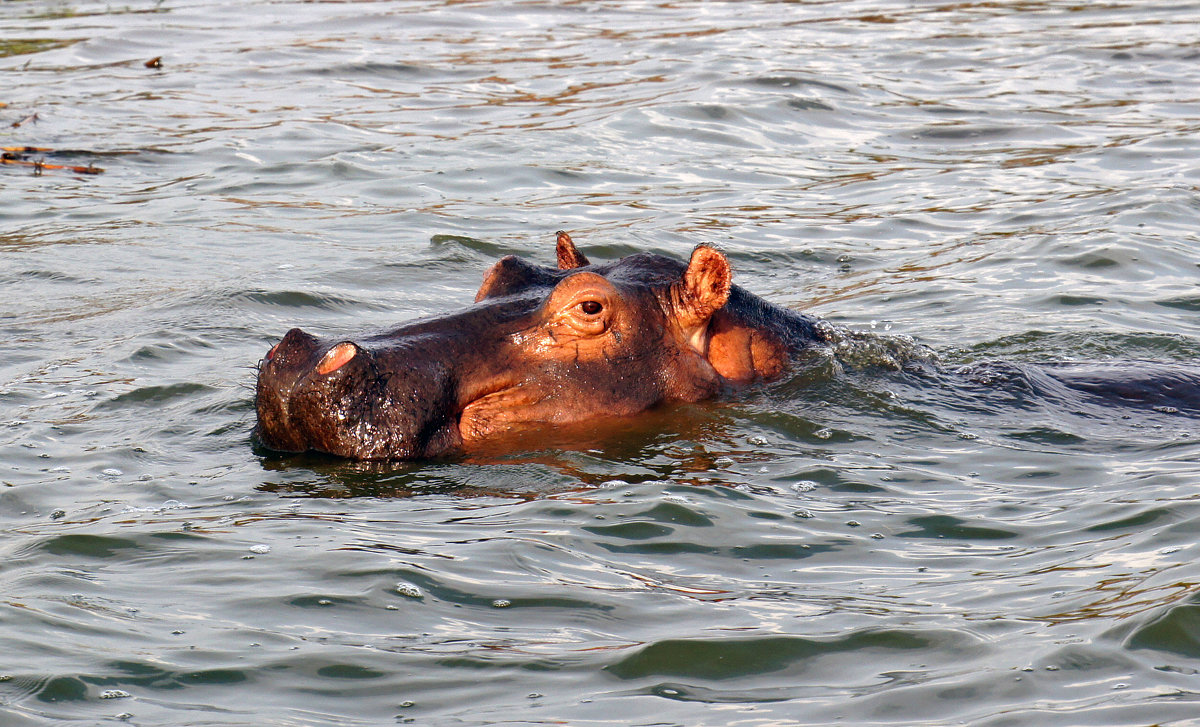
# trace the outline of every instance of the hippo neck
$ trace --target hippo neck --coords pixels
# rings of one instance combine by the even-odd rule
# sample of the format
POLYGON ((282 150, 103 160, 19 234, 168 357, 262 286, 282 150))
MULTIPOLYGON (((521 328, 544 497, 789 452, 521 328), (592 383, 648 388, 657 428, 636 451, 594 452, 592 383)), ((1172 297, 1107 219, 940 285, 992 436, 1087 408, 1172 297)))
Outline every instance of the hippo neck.
POLYGON ((776 379, 782 375, 793 353, 809 346, 819 340, 815 319, 772 304, 738 286, 733 286, 727 304, 714 315, 709 324, 706 358, 721 376, 734 383, 776 379))

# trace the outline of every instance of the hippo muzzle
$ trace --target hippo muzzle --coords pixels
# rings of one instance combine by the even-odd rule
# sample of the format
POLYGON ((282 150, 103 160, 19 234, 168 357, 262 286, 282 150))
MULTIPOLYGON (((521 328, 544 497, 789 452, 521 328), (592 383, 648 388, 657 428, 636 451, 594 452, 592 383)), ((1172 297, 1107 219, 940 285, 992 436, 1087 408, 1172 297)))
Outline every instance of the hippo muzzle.
POLYGON ((387 347, 373 350, 369 343, 324 341, 295 327, 272 349, 261 364, 257 385, 256 404, 258 418, 257 437, 264 446, 279 451, 302 452, 310 449, 355 459, 407 459, 435 456, 458 445, 457 427, 452 419, 454 388, 448 366, 428 354, 437 348, 437 341, 421 335, 390 341, 387 347))

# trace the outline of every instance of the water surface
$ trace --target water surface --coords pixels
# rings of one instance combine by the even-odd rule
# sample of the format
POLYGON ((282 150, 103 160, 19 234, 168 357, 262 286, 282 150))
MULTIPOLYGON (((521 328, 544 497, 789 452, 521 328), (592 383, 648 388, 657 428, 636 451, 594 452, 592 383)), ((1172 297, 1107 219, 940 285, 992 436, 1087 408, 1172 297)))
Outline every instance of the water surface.
POLYGON ((50 147, 45 162, 104 167, 99 176, 0 165, 0 594, 0 720, 6 725, 517 725, 1188 725, 1200 714, 1200 428, 1180 412, 1081 406, 897 373, 888 358, 920 343, 948 370, 983 361, 1192 361, 1199 356, 1200 5, 1194 3, 730 2, 138 2, 119 4, 24 0, 0 5, 1 145, 50 147), (782 381, 712 402, 663 410, 581 441, 545 443, 508 455, 387 466, 270 455, 252 446, 254 364, 293 325, 328 334, 379 327, 468 305, 489 263, 507 253, 550 264, 556 229, 568 229, 595 262, 642 250, 683 256, 702 240, 726 250, 742 286, 854 332, 782 381))

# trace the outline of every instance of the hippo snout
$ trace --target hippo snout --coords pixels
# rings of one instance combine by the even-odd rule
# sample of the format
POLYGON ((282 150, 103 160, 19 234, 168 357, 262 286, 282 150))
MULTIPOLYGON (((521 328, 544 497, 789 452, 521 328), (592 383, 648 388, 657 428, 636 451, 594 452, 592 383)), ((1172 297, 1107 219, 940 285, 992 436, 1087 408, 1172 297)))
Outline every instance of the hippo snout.
POLYGON ((422 346, 420 337, 408 345, 380 348, 378 343, 319 338, 294 327, 266 354, 259 370, 256 399, 257 419, 256 437, 262 445, 274 450, 293 452, 312 450, 361 459, 384 459, 395 455, 418 456, 440 451, 455 443, 456 431, 453 427, 453 382, 438 355, 438 346, 422 346))
POLYGON ((347 341, 330 344, 298 328, 293 328, 267 352, 260 367, 257 384, 256 407, 258 416, 257 437, 268 448, 284 451, 305 451, 318 441, 331 441, 343 438, 337 432, 348 415, 344 408, 356 391, 365 389, 370 379, 368 356, 357 344, 347 341), (341 406, 336 408, 331 406, 335 401, 341 406))

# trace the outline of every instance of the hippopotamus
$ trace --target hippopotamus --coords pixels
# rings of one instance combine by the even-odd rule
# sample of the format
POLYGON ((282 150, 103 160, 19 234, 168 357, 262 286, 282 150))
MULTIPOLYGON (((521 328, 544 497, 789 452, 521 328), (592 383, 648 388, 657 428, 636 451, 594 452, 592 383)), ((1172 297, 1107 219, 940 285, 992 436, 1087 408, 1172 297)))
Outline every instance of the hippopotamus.
POLYGON ((312 450, 363 460, 427 458, 465 449, 509 431, 632 415, 668 402, 695 402, 712 397, 723 389, 781 377, 794 353, 819 341, 816 319, 769 303, 732 283, 731 263, 716 247, 697 245, 687 262, 656 254, 634 254, 606 264, 591 264, 565 231, 557 233, 557 268, 543 267, 514 256, 503 257, 487 271, 472 306, 455 313, 413 321, 392 329, 353 339, 321 338, 294 327, 268 352, 259 369, 256 394, 257 439, 269 449, 294 452, 312 450))
MULTIPOLYGON (((715 246, 698 244, 686 262, 658 254, 637 253, 603 264, 591 264, 565 231, 557 233, 557 268, 545 267, 508 255, 488 269, 472 306, 458 312, 416 320, 388 330, 354 338, 322 338, 293 327, 260 363, 256 392, 257 438, 268 449, 291 452, 316 451, 359 460, 409 460, 435 457, 478 447, 505 435, 612 417, 627 417, 670 402, 698 402, 730 389, 781 378, 800 353, 827 343, 829 328, 813 317, 774 305, 732 283, 731 264, 715 246)), ((988 364, 954 372, 960 379, 986 385, 1018 382, 1026 389, 1055 393, 1064 386, 1072 392, 1200 409, 1200 376, 1161 366, 1138 378, 1125 367, 1051 366, 1034 370, 1003 364, 988 364)))

